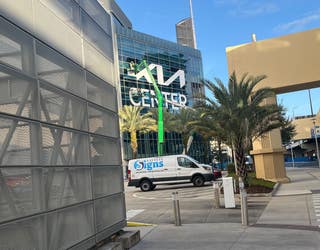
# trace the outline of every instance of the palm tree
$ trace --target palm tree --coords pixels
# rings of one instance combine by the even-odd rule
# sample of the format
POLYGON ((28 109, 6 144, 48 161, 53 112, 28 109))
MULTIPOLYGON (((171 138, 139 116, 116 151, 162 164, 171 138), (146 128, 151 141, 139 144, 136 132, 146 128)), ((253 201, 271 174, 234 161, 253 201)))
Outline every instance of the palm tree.
MULTIPOLYGON (((228 134, 225 133, 224 125, 224 121, 217 119, 217 115, 214 111, 216 110, 215 105, 213 106, 210 102, 206 102, 206 97, 202 95, 199 95, 198 98, 199 99, 197 103, 194 107, 198 115, 199 119, 191 124, 195 126, 195 131, 201 135, 205 142, 210 143, 210 141, 216 141, 218 145, 218 152, 217 157, 218 161, 222 162, 222 149, 221 145, 223 142, 228 145, 230 145, 229 140, 228 134)), ((208 152, 205 152, 206 156, 208 152)), ((208 147, 204 149, 208 149, 208 147)))
MULTIPOLYGON (((175 131, 174 127, 175 127, 174 119, 175 115, 167 110, 168 109, 163 109, 163 120, 164 130, 167 132, 175 131)), ((151 117, 157 121, 158 121, 158 109, 156 108, 151 108, 149 111, 151 117)))
POLYGON ((129 132, 130 134, 131 146, 133 154, 133 158, 137 157, 138 148, 137 137, 137 132, 141 133, 145 133, 151 131, 156 131, 157 129, 156 121, 151 117, 149 113, 145 114, 141 114, 143 107, 131 106, 123 106, 119 113, 120 119, 120 131, 123 132, 129 132))
POLYGON ((182 108, 176 113, 174 113, 173 119, 172 121, 174 125, 172 128, 173 130, 174 131, 181 134, 182 141, 183 147, 184 148, 183 153, 187 154, 189 149, 188 148, 188 144, 189 146, 192 142, 193 138, 193 134, 195 131, 194 127, 192 123, 192 122, 196 120, 196 111, 190 108, 182 108))
POLYGON ((255 77, 245 74, 238 80, 234 71, 229 78, 228 87, 225 87, 221 80, 216 79, 216 85, 209 81, 205 82, 207 89, 213 94, 214 98, 206 97, 202 97, 207 114, 212 116, 219 121, 220 127, 224 132, 225 138, 230 138, 229 143, 231 144, 235 154, 237 170, 241 183, 246 176, 245 157, 245 153, 248 152, 254 140, 264 135, 265 133, 282 126, 281 118, 282 107, 275 104, 262 105, 265 99, 274 96, 273 91, 269 88, 254 89, 260 81, 266 78, 266 75, 255 77))
POLYGON ((281 128, 280 129, 281 134, 282 142, 283 145, 288 144, 296 134, 295 126, 292 122, 292 120, 284 116, 284 113, 282 116, 283 121, 282 119, 283 124, 281 128))

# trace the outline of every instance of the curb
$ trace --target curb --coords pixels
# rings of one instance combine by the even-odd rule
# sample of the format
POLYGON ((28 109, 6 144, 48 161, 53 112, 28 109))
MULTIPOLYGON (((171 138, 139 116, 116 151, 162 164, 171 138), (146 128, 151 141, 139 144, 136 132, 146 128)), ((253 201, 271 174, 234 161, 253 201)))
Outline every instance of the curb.
POLYGON ((272 195, 273 197, 278 190, 281 185, 281 184, 282 183, 278 182, 274 185, 273 190, 271 193, 271 197, 272 195))
POLYGON ((269 193, 257 193, 247 194, 247 197, 271 197, 272 195, 272 193, 273 191, 269 193))
POLYGON ((269 193, 259 193, 247 194, 248 197, 270 197, 274 196, 274 195, 277 191, 279 188, 281 184, 282 183, 277 182, 273 187, 273 190, 269 193))
POLYGON ((145 223, 135 222, 127 221, 127 227, 136 227, 151 226, 155 226, 155 224, 151 224, 145 223))

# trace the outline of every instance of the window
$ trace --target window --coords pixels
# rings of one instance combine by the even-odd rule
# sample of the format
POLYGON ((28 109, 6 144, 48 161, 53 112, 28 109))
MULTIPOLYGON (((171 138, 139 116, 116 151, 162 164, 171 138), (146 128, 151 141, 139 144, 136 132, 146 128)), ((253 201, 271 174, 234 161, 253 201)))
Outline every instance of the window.
POLYGON ((178 162, 178 165, 182 167, 189 168, 198 168, 196 164, 187 158, 185 157, 179 157, 177 158, 178 162))

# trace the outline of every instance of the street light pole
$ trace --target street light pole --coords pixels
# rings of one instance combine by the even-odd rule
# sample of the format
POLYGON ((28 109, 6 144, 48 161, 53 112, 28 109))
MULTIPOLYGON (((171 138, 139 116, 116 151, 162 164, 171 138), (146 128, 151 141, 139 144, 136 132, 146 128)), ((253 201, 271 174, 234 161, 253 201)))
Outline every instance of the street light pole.
POLYGON ((314 134, 316 145, 316 149, 318 164, 319 169, 320 167, 320 163, 319 150, 317 138, 316 121, 315 123, 316 119, 314 117, 312 120, 314 127, 314 134))

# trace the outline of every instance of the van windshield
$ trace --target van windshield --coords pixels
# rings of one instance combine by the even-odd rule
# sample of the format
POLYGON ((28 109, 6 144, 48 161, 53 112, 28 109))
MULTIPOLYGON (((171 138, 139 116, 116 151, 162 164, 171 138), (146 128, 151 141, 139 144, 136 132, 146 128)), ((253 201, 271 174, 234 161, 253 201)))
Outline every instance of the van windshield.
POLYGON ((198 164, 200 164, 200 162, 199 162, 193 158, 191 157, 189 157, 190 160, 198 164))
POLYGON ((198 168, 198 167, 195 162, 194 162, 190 159, 186 157, 178 157, 177 159, 179 167, 180 166, 186 168, 198 168))

